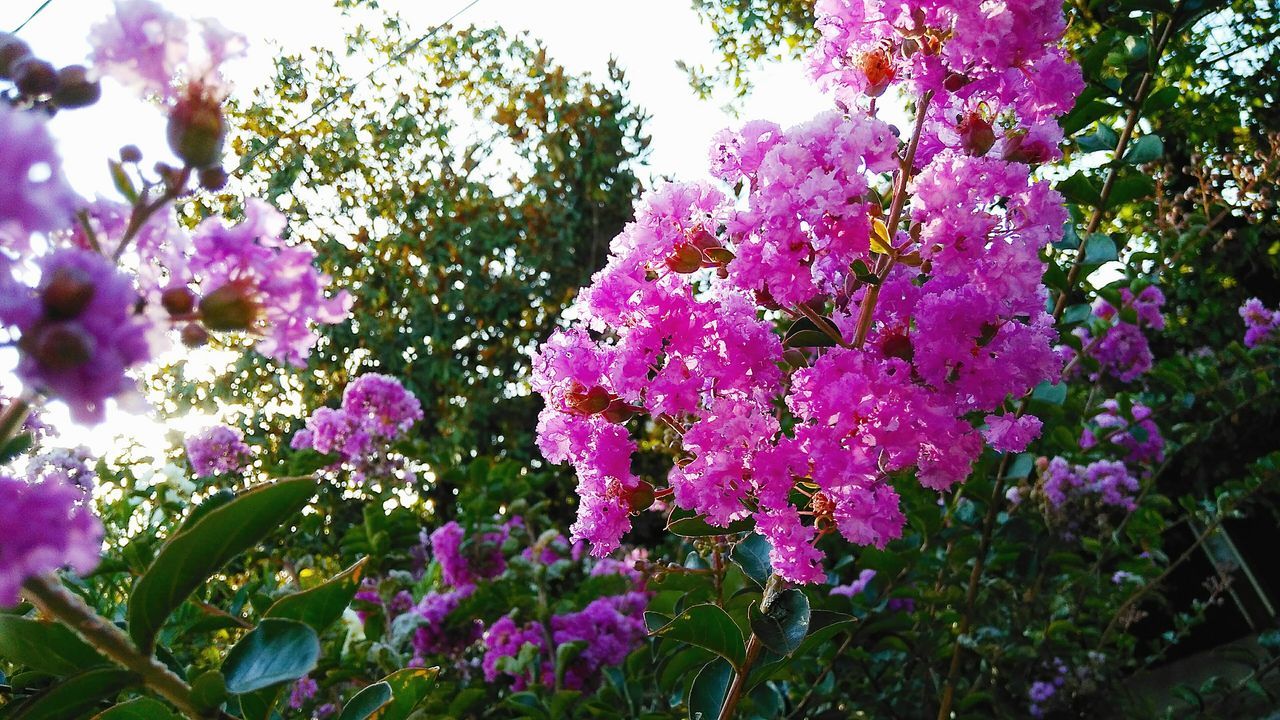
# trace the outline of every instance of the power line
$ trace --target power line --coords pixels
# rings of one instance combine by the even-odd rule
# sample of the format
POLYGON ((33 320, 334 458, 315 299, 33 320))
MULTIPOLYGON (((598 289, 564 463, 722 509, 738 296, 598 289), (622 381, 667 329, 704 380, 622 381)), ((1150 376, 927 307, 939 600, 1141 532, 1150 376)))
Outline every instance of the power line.
POLYGON ((51 4, 53 0, 45 0, 42 4, 38 6, 32 14, 17 27, 12 32, 12 34, 17 34, 24 28, 44 10, 51 4))
MULTIPOLYGON (((254 160, 277 146, 283 136, 302 126, 352 92, 360 85, 369 80, 374 75, 415 50, 423 43, 434 36, 437 32, 477 4, 481 0, 471 0, 444 20, 431 28, 424 34, 391 56, 385 61, 335 94, 306 116, 292 124, 282 133, 278 133, 263 146, 243 158, 234 171, 236 175, 248 168, 254 160)), ((46 5, 53 0, 45 0, 46 5)))

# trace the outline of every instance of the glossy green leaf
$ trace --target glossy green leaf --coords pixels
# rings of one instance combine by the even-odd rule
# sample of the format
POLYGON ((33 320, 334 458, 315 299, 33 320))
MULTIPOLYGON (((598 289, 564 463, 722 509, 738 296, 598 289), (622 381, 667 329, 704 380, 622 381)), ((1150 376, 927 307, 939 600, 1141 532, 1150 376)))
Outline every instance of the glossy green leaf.
POLYGON ((77 717, 93 709, 101 703, 113 697, 126 688, 138 684, 138 678, 134 673, 114 668, 97 668, 65 679, 53 685, 44 692, 25 701, 13 710, 10 720, 66 720, 77 717))
POLYGON ((656 633, 662 636, 707 649, 726 659, 735 667, 741 667, 745 657, 745 645, 740 629, 722 608, 711 604, 700 604, 686 609, 671 622, 656 633))
POLYGON ((734 675, 734 668, 723 659, 716 659, 703 667, 693 681, 688 700, 689 720, 715 720, 719 716, 728 692, 728 689, 734 675))
POLYGON ((312 627, 317 633, 321 633, 340 618, 352 601, 359 588, 367 558, 362 558, 349 568, 320 585, 304 591, 281 597, 267 610, 264 616, 296 620, 312 627))
POLYGON ((45 622, 20 616, 0 614, 0 657, 16 665, 56 675, 69 675, 93 667, 107 664, 107 660, 65 626, 57 623, 45 622))
POLYGON ((772 568, 769 556, 771 548, 768 540, 761 535, 752 533, 737 543, 731 553, 731 560, 740 567, 746 575, 762 588, 772 573, 772 568))
POLYGON ((344 707, 337 720, 369 720, 378 710, 391 701, 392 697, 392 691, 390 686, 385 680, 367 686, 350 699, 344 707))
POLYGON ((157 634, 169 615, 215 571, 233 558, 259 542, 304 507, 314 493, 315 481, 308 477, 284 480, 258 486, 211 510, 169 539, 143 575, 135 583, 128 607, 129 633, 142 650, 152 649, 157 634))
POLYGON ((705 537, 721 535, 729 535, 744 532, 754 527, 754 522, 748 519, 731 522, 728 527, 724 528, 711 525, 703 517, 677 507, 670 516, 667 528, 669 532, 685 537, 705 537))
POLYGON ((1085 245, 1085 265, 1096 265, 1116 260, 1118 256, 1116 245, 1112 238, 1102 233, 1095 233, 1087 238, 1085 245))
POLYGON ((774 597, 767 610, 762 612, 759 604, 751 606, 749 615, 751 629, 766 648, 779 655, 787 656, 795 651, 808 634, 810 619, 810 604, 804 592, 794 587, 782 591, 774 597))
POLYGON ((314 629, 298 621, 275 618, 265 619, 254 629, 245 635, 229 652, 221 668, 228 692, 234 694, 248 693, 280 683, 300 678, 316 667, 320 654, 320 642, 314 629))
POLYGON ((1125 162, 1136 165, 1149 163, 1159 159, 1164 153, 1164 147, 1162 139, 1155 135, 1144 135, 1131 143, 1123 158, 1125 162))
POLYGON ((148 697, 140 697, 120 704, 94 716, 92 720, 180 720, 180 716, 176 714, 166 705, 162 702, 148 697))
POLYGON ((1096 206, 1100 201, 1100 192, 1089 177, 1082 172, 1078 172, 1059 182, 1056 187, 1059 192, 1070 202, 1082 205, 1096 206))
POLYGON ((390 674, 381 681, 389 686, 392 694, 390 699, 369 716, 372 720, 407 720, 419 706, 430 694, 439 673, 439 667, 429 668, 406 668, 390 674))

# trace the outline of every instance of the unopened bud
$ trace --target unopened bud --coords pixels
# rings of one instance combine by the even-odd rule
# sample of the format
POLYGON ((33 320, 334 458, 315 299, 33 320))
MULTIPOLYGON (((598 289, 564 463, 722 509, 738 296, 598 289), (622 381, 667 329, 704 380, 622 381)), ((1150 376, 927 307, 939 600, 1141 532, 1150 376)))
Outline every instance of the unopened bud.
POLYGON ((11 67, 19 61, 31 55, 31 47, 24 41, 9 33, 0 33, 0 79, 12 79, 11 67))
POLYGON ((637 487, 631 490, 628 496, 628 507, 631 514, 637 514, 649 509, 653 504, 655 500, 655 492, 653 486, 647 482, 641 481, 637 487))
POLYGON ((962 143, 966 152, 976 157, 984 156, 994 144, 996 140, 992 124, 974 111, 964 119, 958 128, 962 143))
POLYGON ((15 84, 20 93, 29 96, 40 96, 50 94, 58 88, 58 76, 54 65, 30 55, 15 62, 11 66, 11 72, 15 84))
POLYGON ((192 348, 196 348, 204 346, 208 342, 209 338, 208 332, 198 323, 192 322, 184 326, 180 333, 180 337, 183 344, 187 347, 192 348))
POLYGON ((180 317, 189 315, 195 309, 195 295, 187 287, 177 286, 166 289, 161 296, 161 304, 171 316, 180 317))
POLYGON ((122 147, 119 152, 120 162, 129 163, 137 163, 141 161, 143 157, 141 150, 135 145, 130 144, 122 147))
POLYGON ((860 66, 867 80, 867 87, 865 94, 870 97, 878 97, 885 91, 894 78, 896 73, 891 53, 887 50, 866 52, 861 59, 860 66))
POLYGON ((700 250, 692 244, 683 243, 675 247, 672 254, 665 258, 664 262, 668 268, 677 273, 684 274, 692 273, 701 268, 705 258, 700 250))
POLYGON ((95 104, 101 98, 101 86, 98 80, 90 78, 87 69, 80 65, 70 65, 59 70, 57 76, 57 86, 52 98, 55 104, 66 109, 86 107, 95 104))
POLYGON ((948 92, 954 93, 962 88, 966 85, 972 82, 972 78, 962 74, 951 72, 943 79, 943 88, 948 92))
POLYGON ((210 98, 193 94, 178 102, 170 115, 167 133, 168 142, 175 154, 191 167, 201 168, 212 166, 219 161, 226 132, 226 128, 220 104, 210 98))
POLYGON ((90 276, 81 270, 71 267, 61 267, 54 272, 45 284, 41 292, 41 300, 47 317, 56 320, 67 320, 78 317, 94 296, 95 287, 90 276))
POLYGON ((209 191, 217 191, 223 189, 226 185, 228 181, 228 173, 220 166, 214 165, 200 170, 198 176, 200 186, 209 191))
POLYGON ((607 421, 616 424, 622 424, 629 420, 639 409, 619 398, 612 400, 602 413, 602 417, 607 421))
POLYGON ((569 410, 577 414, 588 416, 594 415, 605 411, 614 399, 611 393, 601 386, 594 386, 590 389, 580 388, 566 393, 565 400, 569 410))
POLYGON ((44 368, 55 371, 69 370, 81 366, 91 359, 95 345, 93 337, 78 323, 56 323, 36 328, 30 341, 20 341, 19 346, 25 350, 44 368))
POLYGON ((216 331, 225 331, 248 330, 254 325, 258 317, 259 307, 246 288, 242 284, 230 283, 208 294, 198 302, 201 318, 206 328, 216 331))

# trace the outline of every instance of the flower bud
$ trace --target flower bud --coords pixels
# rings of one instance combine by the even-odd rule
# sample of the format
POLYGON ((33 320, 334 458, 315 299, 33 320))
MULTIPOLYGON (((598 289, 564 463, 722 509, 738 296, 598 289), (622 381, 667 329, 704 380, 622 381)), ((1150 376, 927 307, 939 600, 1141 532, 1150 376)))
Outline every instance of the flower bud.
POLYGON ((868 52, 862 55, 860 63, 861 68, 867 80, 867 87, 865 94, 870 97, 878 97, 885 91, 894 78, 896 73, 892 56, 888 50, 873 52, 868 52))
POLYGON ((198 323, 192 322, 184 326, 180 333, 181 342, 187 347, 192 348, 196 348, 206 345, 209 339, 209 336, 206 330, 198 323))
POLYGON ((701 268, 705 258, 700 250, 692 244, 682 243, 674 248, 673 253, 663 260, 667 267, 676 273, 683 274, 693 273, 701 268))
POLYGON ((195 297, 191 290, 183 286, 177 286, 166 289, 161 295, 161 304, 171 316, 178 317, 189 315, 195 309, 195 297))
POLYGON ((70 65, 59 70, 57 76, 57 85, 52 98, 55 104, 66 109, 86 107, 95 104, 101 98, 101 86, 98 80, 89 78, 87 69, 80 65, 70 65))
POLYGON ((655 492, 652 485, 644 481, 640 481, 639 485, 635 488, 631 490, 627 498, 629 512, 632 514, 637 514, 649 509, 653 504, 655 500, 655 492))
POLYGON ((565 402, 571 412, 586 416, 594 415, 605 411, 614 399, 611 393, 600 385, 587 389, 579 385, 565 394, 565 402))
POLYGON ((992 125, 977 112, 972 112, 962 121, 958 129, 963 148, 971 155, 978 157, 984 156, 994 144, 996 139, 992 125))
POLYGON ((135 145, 130 144, 120 148, 119 155, 121 162, 128 163, 139 163, 143 158, 141 150, 135 145))
POLYGON ((92 299, 95 292, 95 287, 90 276, 77 268, 64 266, 57 269, 48 280, 41 292, 41 300, 47 317, 56 320, 67 320, 78 317, 92 299))
POLYGON ((27 352, 44 368, 54 371, 68 370, 81 366, 91 359, 94 348, 94 338, 82 327, 76 323, 55 323, 37 327, 31 334, 30 341, 25 335, 19 343, 20 348, 27 352))
POLYGON ((220 331, 248 330, 256 323, 259 311, 258 303, 251 296, 248 288, 238 283, 229 283, 208 294, 200 300, 199 307, 201 318, 205 327, 211 330, 220 331))
POLYGON ((18 61, 31 55, 31 47, 24 41, 10 33, 0 33, 0 79, 13 79, 11 69, 18 61))
POLYGON ((179 158, 192 167, 203 168, 214 165, 220 158, 226 133, 226 128, 220 104, 209 98, 194 93, 176 103, 169 118, 167 137, 170 147, 179 158))
POLYGON ((226 186, 228 179, 228 173, 220 166, 214 165, 200 170, 198 177, 200 186, 209 191, 217 191, 222 189, 226 186))
POLYGON ((13 63, 10 68, 16 88, 24 95, 31 96, 40 96, 50 94, 58 88, 58 79, 57 72, 52 64, 30 55, 13 63))

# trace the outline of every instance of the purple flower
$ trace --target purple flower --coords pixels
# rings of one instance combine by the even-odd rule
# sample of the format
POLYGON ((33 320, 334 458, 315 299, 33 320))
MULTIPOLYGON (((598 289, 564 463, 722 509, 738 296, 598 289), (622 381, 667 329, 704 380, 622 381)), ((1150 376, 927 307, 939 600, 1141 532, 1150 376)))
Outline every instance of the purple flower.
POLYGON ((196 230, 193 239, 195 249, 189 267, 200 288, 199 312, 205 326, 215 331, 234 330, 251 332, 259 337, 255 349, 272 359, 301 367, 318 338, 313 324, 332 324, 344 320, 349 313, 351 298, 345 291, 329 297, 325 293, 331 279, 313 267, 314 251, 307 247, 286 245, 281 238, 286 219, 274 208, 261 200, 249 200, 246 205, 244 222, 229 227, 213 217, 205 221, 196 230))
POLYGON ((54 479, 79 489, 88 497, 96 486, 98 477, 96 470, 90 464, 95 460, 88 447, 80 446, 76 448, 52 448, 30 459, 27 467, 33 481, 39 483, 50 481, 54 479))
POLYGON ((986 415, 985 420, 987 427, 982 433, 990 446, 999 452, 1022 452, 1040 434, 1043 424, 1038 418, 1028 415, 1017 417, 1007 414, 1000 415, 986 415))
POLYGON ((97 71, 137 90, 141 95, 170 99, 174 93, 173 86, 180 65, 185 61, 188 51, 186 22, 153 0, 116 0, 114 13, 93 26, 90 31, 91 59, 97 71))
POLYGON ((452 653, 474 642, 479 636, 482 627, 479 620, 469 620, 465 618, 452 626, 447 622, 448 617, 473 591, 472 585, 463 588, 446 592, 428 592, 413 610, 422 618, 423 622, 415 629, 412 642, 415 652, 414 665, 422 665, 427 655, 452 653))
POLYGON ((295 435, 290 444, 293 449, 310 448, 322 453, 339 455, 339 464, 346 463, 360 480, 372 471, 390 477, 402 468, 402 460, 387 457, 387 446, 423 417, 420 402, 391 376, 371 373, 354 379, 344 393, 340 408, 318 408, 306 422, 306 428, 295 435))
POLYGON ((544 677, 554 678, 554 667, 546 653, 546 634, 541 626, 536 622, 530 622, 520 627, 509 615, 505 615, 495 622, 483 635, 485 650, 482 662, 482 667, 486 682, 494 682, 501 675, 506 674, 513 678, 513 689, 518 691, 524 689, 537 679, 535 670, 530 668, 519 674, 500 667, 504 659, 518 657, 525 645, 529 645, 541 653, 543 657, 541 673, 544 677))
POLYGON ((29 233, 47 232, 64 228, 71 224, 79 199, 69 186, 63 174, 61 159, 57 153, 45 119, 38 113, 14 109, 7 103, 0 103, 0 175, 4 180, 0 185, 0 246, 16 243, 17 249, 26 250, 29 233))
POLYGON ((1252 348, 1262 344, 1274 341, 1280 325, 1280 310, 1274 311, 1267 309, 1258 298, 1251 298, 1244 303, 1239 310, 1239 314, 1246 324, 1246 333, 1243 341, 1246 347, 1252 348))
POLYGON ((290 709, 299 710, 318 693, 318 683, 309 676, 305 676, 292 683, 289 704, 290 709))
POLYGON ((200 433, 187 438, 186 445, 187 454, 193 468, 198 476, 209 476, 237 472, 247 467, 252 458, 251 449, 244 441, 242 431, 222 424, 212 426, 200 433))
POLYGON ((465 530, 456 521, 451 521, 433 531, 430 537, 433 556, 441 566, 444 583, 457 588, 472 588, 477 581, 499 576, 506 569, 506 560, 502 553, 502 545, 507 536, 507 528, 502 528, 499 532, 481 534, 478 538, 467 543, 465 530))
POLYGON ((151 358, 148 321, 136 311, 138 296, 129 280, 103 257, 87 250, 63 249, 41 258, 41 284, 25 291, 25 301, 0 307, 0 321, 17 326, 21 334, 18 344, 20 355, 17 374, 29 387, 65 401, 78 423, 98 423, 104 418, 106 399, 136 392, 136 385, 125 372, 151 358))
POLYGON ((632 650, 640 646, 647 636, 643 613, 648 601, 645 593, 634 592, 623 595, 598 598, 581 611, 552 617, 551 622, 552 637, 557 646, 572 642, 583 642, 584 646, 580 654, 564 671, 564 687, 571 689, 589 690, 598 685, 602 668, 621 664, 632 650))
POLYGON ((6 476, 0 476, 0 528, 4 528, 0 544, 0 607, 11 606, 18 602, 20 586, 29 578, 67 566, 82 574, 92 571, 98 564, 103 531, 100 521, 84 504, 86 496, 83 490, 54 476, 36 484, 6 476))
POLYGON ((872 579, 876 576, 876 570, 865 569, 860 572, 858 579, 846 585, 840 585, 834 586, 829 590, 829 595, 834 596, 842 596, 851 598, 864 592, 872 579))

